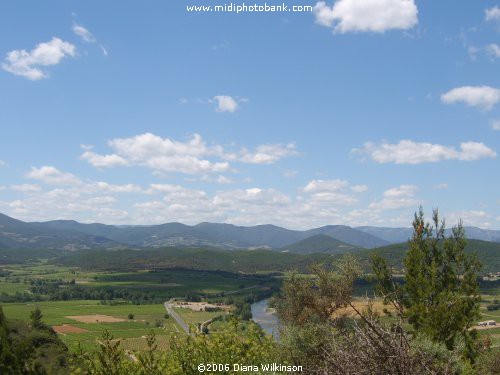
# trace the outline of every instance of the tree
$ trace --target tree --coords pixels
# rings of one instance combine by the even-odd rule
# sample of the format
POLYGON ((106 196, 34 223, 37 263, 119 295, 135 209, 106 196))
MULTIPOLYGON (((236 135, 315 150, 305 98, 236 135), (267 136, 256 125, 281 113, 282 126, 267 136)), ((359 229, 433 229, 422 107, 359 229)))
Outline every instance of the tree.
POLYGON ((475 331, 469 330, 479 313, 480 296, 477 275, 480 265, 475 255, 465 254, 466 241, 464 229, 461 221, 452 230, 452 235, 445 237, 445 221, 439 219, 438 210, 433 211, 432 224, 425 222, 422 207, 419 212, 414 214, 413 233, 404 261, 404 282, 401 286, 395 283, 385 261, 378 256, 372 257, 372 267, 378 281, 378 291, 382 293, 386 301, 394 305, 400 316, 407 319, 417 333, 423 334, 436 342, 444 343, 449 350, 456 347, 459 341, 463 341, 467 350, 466 354, 471 360, 475 356, 474 351, 475 331))
POLYGON ((42 329, 46 326, 45 325, 42 320, 43 316, 41 311, 39 307, 36 307, 36 309, 32 311, 31 310, 30 316, 31 324, 32 328, 37 329, 42 329))

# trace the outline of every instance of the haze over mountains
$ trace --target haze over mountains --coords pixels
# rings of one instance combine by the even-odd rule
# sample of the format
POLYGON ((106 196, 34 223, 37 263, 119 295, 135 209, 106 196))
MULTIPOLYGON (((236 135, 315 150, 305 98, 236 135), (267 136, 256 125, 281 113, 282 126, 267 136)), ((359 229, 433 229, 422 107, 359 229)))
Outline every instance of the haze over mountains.
MULTIPOLYGON (((384 228, 367 226, 355 228, 341 225, 331 225, 303 231, 291 230, 272 225, 261 225, 246 227, 215 223, 202 223, 192 226, 179 223, 171 223, 147 226, 117 226, 101 224, 84 224, 69 220, 62 220, 28 223, 0 214, 0 248, 6 249, 15 248, 39 248, 71 250, 98 248, 151 247, 180 246, 213 247, 226 249, 267 248, 298 253, 350 251, 362 248, 373 248, 406 241, 411 235, 411 228, 384 228)), ((466 227, 467 238, 500 242, 500 231, 488 230, 472 227, 466 227)))

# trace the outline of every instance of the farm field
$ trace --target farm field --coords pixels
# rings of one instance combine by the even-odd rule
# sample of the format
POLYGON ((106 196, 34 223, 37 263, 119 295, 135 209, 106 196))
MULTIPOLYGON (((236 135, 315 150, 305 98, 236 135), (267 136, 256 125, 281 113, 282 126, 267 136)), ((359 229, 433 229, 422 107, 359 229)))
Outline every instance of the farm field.
POLYGON ((124 287, 128 289, 135 289, 139 290, 146 289, 150 290, 153 289, 165 297, 172 297, 185 295, 190 293, 197 294, 219 294, 249 287, 255 285, 256 281, 251 278, 241 277, 237 277, 233 274, 186 270, 162 270, 157 272, 147 271, 136 271, 138 272, 104 274, 96 276, 95 279, 87 284, 88 286, 103 287, 124 287))
POLYGON ((485 321, 492 320, 496 321, 497 325, 492 328, 481 330, 478 331, 480 336, 489 338, 493 347, 500 347, 500 310, 495 310, 491 311, 487 309, 487 306, 493 303, 494 300, 500 299, 499 295, 483 295, 482 298, 481 307, 480 311, 481 315, 480 321, 485 321))
POLYGON ((221 315, 225 315, 225 312, 216 312, 196 311, 190 310, 192 309, 184 308, 174 307, 174 309, 181 317, 192 329, 196 330, 198 324, 209 320, 221 315))
MULTIPOLYGON (((142 270, 130 272, 112 272, 108 271, 94 272, 88 272, 79 268, 54 265, 42 261, 29 264, 11 265, 0 266, 0 295, 11 296, 17 293, 29 293, 33 283, 46 283, 58 284, 50 291, 53 293, 66 290, 70 293, 71 289, 79 288, 78 292, 83 295, 85 292, 94 293, 93 299, 108 299, 105 294, 127 291, 129 300, 133 296, 138 299, 154 299, 158 302, 174 297, 183 297, 189 295, 195 295, 207 297, 219 297, 227 293, 232 294, 236 292, 240 294, 251 293, 253 287, 279 283, 276 279, 263 276, 252 276, 223 272, 174 269, 162 270, 142 270)), ((45 291, 37 292, 43 295, 45 291)), ((50 289, 48 285, 45 290, 50 289)), ((54 299, 64 299, 59 297, 54 299)))
MULTIPOLYGON (((43 320, 47 325, 54 326, 62 339, 72 351, 76 350, 79 344, 84 350, 94 350, 105 329, 109 331, 116 339, 120 339, 122 347, 129 350, 141 350, 146 349, 146 341, 144 337, 152 331, 156 334, 158 349, 163 350, 168 347, 168 337, 173 334, 184 334, 171 317, 165 317, 166 311, 163 304, 145 305, 102 305, 97 301, 83 300, 79 301, 57 301, 26 303, 6 303, 1 305, 7 316, 29 321, 31 311, 38 307, 42 310, 43 320), (129 314, 133 314, 133 318, 129 320, 129 314)), ((187 309, 179 308, 177 310, 184 320, 195 329, 198 324, 221 314, 221 312, 197 312, 187 309)))
POLYGON ((42 310, 43 320, 49 326, 65 326, 75 327, 78 331, 83 330, 85 332, 70 332, 71 328, 67 329, 67 333, 62 333, 61 337, 71 350, 75 350, 79 342, 83 349, 90 350, 94 349, 97 341, 106 329, 116 338, 124 339, 135 338, 141 338, 153 330, 157 336, 167 336, 173 333, 178 333, 179 329, 171 318, 165 318, 165 308, 162 304, 150 305, 119 305, 115 306, 101 305, 96 301, 56 301, 54 302, 24 303, 11 303, 2 305, 4 312, 8 316, 27 321, 30 319, 30 314, 37 306, 42 310), (91 316, 96 314, 117 318, 123 321, 115 322, 106 322, 102 321, 85 323, 71 318, 73 316, 91 316), (156 327, 158 321, 162 322, 163 328, 156 327), (128 314, 133 314, 133 319, 128 319, 128 314))

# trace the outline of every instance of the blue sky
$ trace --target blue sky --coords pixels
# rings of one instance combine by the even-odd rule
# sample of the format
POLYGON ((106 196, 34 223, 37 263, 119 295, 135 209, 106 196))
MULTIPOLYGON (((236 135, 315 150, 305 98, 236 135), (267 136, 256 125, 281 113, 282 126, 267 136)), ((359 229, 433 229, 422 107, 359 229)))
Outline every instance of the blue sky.
POLYGON ((1 1, 0 6, 0 124, 0 212, 24 220, 74 219, 79 221, 118 224, 146 224, 176 221, 192 224, 207 221, 249 225, 270 223, 291 228, 308 228, 327 224, 407 226, 419 204, 429 213, 436 206, 452 225, 461 217, 465 224, 500 229, 499 159, 500 145, 500 3, 493 1, 436 1, 390 0, 284 1, 288 5, 312 5, 313 12, 239 13, 187 12, 186 5, 225 5, 223 0, 127 1, 1 1))

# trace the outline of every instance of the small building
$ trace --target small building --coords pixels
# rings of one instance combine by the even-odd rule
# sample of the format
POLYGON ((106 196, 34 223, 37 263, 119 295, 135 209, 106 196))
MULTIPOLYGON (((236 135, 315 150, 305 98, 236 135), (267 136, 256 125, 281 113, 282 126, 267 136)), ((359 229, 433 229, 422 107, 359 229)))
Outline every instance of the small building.
POLYGON ((487 320, 489 321, 478 322, 477 325, 482 327, 491 326, 496 326, 497 324, 495 320, 487 320))

